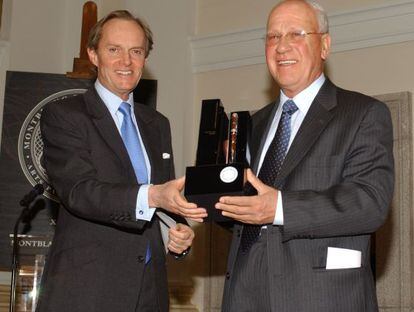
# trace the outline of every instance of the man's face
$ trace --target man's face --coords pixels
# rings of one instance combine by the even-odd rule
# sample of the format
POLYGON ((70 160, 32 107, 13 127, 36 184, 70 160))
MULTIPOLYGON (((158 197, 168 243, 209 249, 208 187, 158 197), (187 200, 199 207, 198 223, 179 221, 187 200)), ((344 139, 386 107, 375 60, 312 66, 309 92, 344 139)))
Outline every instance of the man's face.
POLYGON ((103 26, 101 39, 96 50, 92 49, 88 49, 88 53, 90 60, 98 69, 98 79, 103 86, 124 100, 127 100, 129 94, 136 86, 140 80, 145 62, 145 48, 146 40, 144 32, 140 26, 133 21, 124 20, 115 18, 109 21, 103 26))
POLYGON ((305 3, 298 1, 288 1, 281 4, 274 9, 269 16, 267 27, 267 37, 272 39, 272 35, 277 34, 282 35, 279 41, 275 43, 270 39, 266 39, 266 59, 269 70, 272 76, 284 92, 289 97, 293 97, 310 85, 313 81, 319 77, 323 70, 323 64, 329 53, 330 43, 330 39, 329 34, 311 34, 293 39, 283 35, 288 33, 301 31, 319 33, 319 28, 315 13, 311 7, 305 3))

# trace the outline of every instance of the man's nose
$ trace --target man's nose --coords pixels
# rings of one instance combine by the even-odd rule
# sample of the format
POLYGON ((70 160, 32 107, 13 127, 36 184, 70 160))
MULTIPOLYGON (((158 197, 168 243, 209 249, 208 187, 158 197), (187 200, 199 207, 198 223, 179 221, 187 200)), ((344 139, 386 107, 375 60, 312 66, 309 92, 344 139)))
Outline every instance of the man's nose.
POLYGON ((288 51, 290 48, 291 50, 291 42, 288 36, 284 35, 285 36, 281 36, 281 39, 280 37, 279 41, 276 46, 276 50, 278 53, 282 53, 288 51))
POLYGON ((131 57, 129 53, 129 51, 124 51, 121 56, 123 64, 126 65, 132 64, 131 63, 131 57))

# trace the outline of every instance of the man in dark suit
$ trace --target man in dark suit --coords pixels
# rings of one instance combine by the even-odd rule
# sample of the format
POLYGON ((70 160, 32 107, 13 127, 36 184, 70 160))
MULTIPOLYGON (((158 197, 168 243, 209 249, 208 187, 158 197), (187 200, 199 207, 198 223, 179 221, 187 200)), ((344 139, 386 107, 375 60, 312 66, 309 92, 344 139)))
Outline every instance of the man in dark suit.
POLYGON ((192 243, 194 233, 181 217, 183 222, 172 226, 169 231, 169 242, 164 247, 161 235, 158 212, 163 210, 199 221, 206 215, 205 210, 187 202, 180 194, 185 179, 174 180, 174 170, 169 122, 163 115, 148 107, 134 102, 132 91, 139 82, 147 57, 152 46, 152 33, 143 22, 126 11, 114 11, 98 22, 91 31, 88 46, 88 53, 91 61, 97 68, 98 76, 94 86, 84 94, 51 104, 44 109, 41 122, 44 145, 44 163, 51 181, 63 205, 59 215, 53 242, 46 264, 40 298, 37 311, 65 312, 168 311, 168 297, 165 248, 178 255, 186 252, 192 243))
POLYGON ((251 185, 248 192, 257 191, 252 196, 222 197, 216 206, 223 214, 241 222, 235 227, 228 263, 222 309, 226 311, 327 312, 369 312, 378 310, 373 276, 370 264, 370 236, 385 222, 393 192, 393 139, 390 113, 384 104, 370 97, 335 86, 323 73, 324 63, 328 56, 330 47, 327 16, 319 5, 312 1, 286 0, 275 6, 268 17, 266 41, 266 58, 269 71, 281 89, 279 99, 256 113, 252 119, 252 133, 249 146, 252 171, 247 171, 247 178, 251 185))

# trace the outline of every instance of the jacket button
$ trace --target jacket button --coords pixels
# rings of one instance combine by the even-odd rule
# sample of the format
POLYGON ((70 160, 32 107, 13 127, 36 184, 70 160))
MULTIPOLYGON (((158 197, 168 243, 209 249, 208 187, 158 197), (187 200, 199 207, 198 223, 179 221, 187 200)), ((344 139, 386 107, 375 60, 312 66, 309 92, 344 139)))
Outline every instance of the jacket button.
POLYGON ((229 279, 230 277, 230 272, 226 272, 226 279, 229 279))
POLYGON ((145 259, 145 257, 143 256, 139 256, 138 259, 139 262, 143 262, 145 259))

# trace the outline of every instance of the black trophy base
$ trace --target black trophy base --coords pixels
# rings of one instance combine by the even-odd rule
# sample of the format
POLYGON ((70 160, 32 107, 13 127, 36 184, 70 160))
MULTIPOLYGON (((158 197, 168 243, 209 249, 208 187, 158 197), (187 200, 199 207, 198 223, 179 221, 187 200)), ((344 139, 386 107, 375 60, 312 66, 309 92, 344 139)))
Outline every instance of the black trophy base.
POLYGON ((189 202, 195 203, 200 207, 207 208, 208 217, 203 220, 205 221, 212 222, 226 222, 233 221, 232 219, 222 216, 221 211, 215 208, 215 205, 221 196, 234 196, 243 195, 244 175, 245 166, 241 163, 234 163, 232 164, 210 165, 203 165, 186 168, 186 177, 184 195, 189 202))

